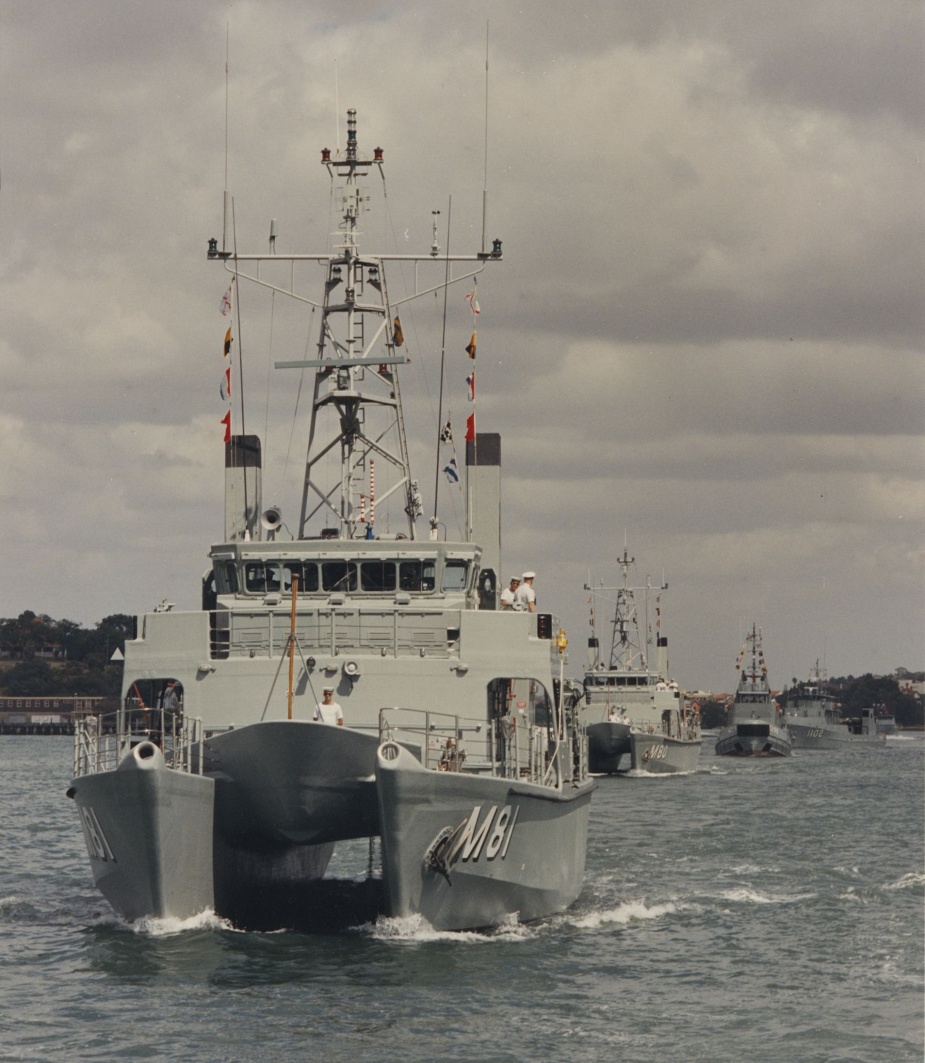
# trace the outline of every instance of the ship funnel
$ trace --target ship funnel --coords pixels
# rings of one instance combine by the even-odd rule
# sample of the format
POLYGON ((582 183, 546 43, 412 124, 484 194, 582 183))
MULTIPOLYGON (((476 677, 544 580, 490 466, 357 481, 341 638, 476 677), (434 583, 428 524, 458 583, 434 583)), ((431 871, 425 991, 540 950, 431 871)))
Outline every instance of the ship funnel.
POLYGON ((669 680, 668 659, 668 638, 663 636, 658 636, 657 641, 657 651, 656 670, 662 679, 669 680))
POLYGON ((225 446, 225 538, 227 542, 258 539, 259 523, 262 501, 261 445, 259 437, 254 435, 234 435, 225 446))
POLYGON ((475 439, 466 442, 468 524, 470 540, 482 547, 480 586, 485 585, 487 592, 480 595, 480 608, 496 609, 502 584, 500 580, 501 528, 500 499, 501 455, 501 436, 496 433, 477 433, 475 439))

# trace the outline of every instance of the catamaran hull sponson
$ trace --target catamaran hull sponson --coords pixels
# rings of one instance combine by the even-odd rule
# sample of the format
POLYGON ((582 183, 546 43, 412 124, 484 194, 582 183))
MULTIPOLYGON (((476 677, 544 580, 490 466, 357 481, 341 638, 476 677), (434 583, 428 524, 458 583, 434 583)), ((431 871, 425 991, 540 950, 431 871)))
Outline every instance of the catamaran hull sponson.
POLYGON ((625 723, 609 722, 599 722, 588 725, 587 729, 589 748, 589 769, 592 773, 603 774, 613 774, 619 772, 620 758, 631 753, 630 725, 625 723))
POLYGON ((453 930, 496 925, 513 916, 527 922, 567 908, 578 896, 582 888, 591 793, 595 785, 590 781, 558 791, 535 784, 490 776, 426 770, 406 749, 393 759, 378 758, 376 774, 382 833, 384 900, 386 914, 395 917, 423 916, 435 929, 453 930), (444 872, 424 863, 440 833, 467 825, 473 825, 468 844, 461 844, 456 858, 444 872))
POLYGON ((187 918, 215 907, 213 864, 213 826, 215 783, 211 778, 167 769, 160 752, 152 743, 141 743, 125 756, 118 769, 75 778, 70 790, 78 808, 95 883, 118 914, 129 921, 144 917, 168 917, 187 918))
POLYGON ((635 772, 646 772, 652 774, 669 774, 696 771, 700 763, 701 739, 681 739, 656 733, 651 734, 638 732, 633 732, 630 737, 631 741, 631 770, 635 772))
POLYGON ((378 737, 346 728, 305 721, 286 720, 262 722, 214 736, 206 741, 206 771, 216 776, 216 834, 227 843, 265 849, 281 846, 314 844, 379 835, 374 776, 378 737))
POLYGON ((756 725, 740 724, 721 732, 716 742, 715 751, 717 755, 748 757, 782 757, 789 756, 791 752, 791 740, 787 730, 770 725, 756 725))

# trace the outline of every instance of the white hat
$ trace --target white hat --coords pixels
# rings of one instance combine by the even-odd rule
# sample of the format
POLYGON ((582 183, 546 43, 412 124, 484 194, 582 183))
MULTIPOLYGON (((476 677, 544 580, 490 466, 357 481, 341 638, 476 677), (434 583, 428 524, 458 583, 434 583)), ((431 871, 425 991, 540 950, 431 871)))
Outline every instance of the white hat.
POLYGON ((523 573, 522 579, 525 581, 529 579, 535 579, 535 572, 530 571, 523 573))
POLYGON ((323 693, 334 693, 334 688, 331 686, 327 686, 323 687, 323 693))
POLYGON ((511 577, 510 580, 512 582, 520 582, 522 577, 514 575, 516 576, 511 577))

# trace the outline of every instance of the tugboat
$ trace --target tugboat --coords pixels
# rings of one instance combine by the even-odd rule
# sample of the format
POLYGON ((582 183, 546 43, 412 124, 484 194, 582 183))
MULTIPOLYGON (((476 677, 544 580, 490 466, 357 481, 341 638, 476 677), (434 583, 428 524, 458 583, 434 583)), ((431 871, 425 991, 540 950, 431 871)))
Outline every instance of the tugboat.
POLYGON ((735 666, 740 675, 734 700, 728 712, 727 723, 720 731, 715 746, 715 754, 733 756, 782 757, 791 755, 792 743, 790 734, 780 709, 772 699, 762 647, 760 631, 754 624, 741 649, 735 666), (750 657, 750 664, 746 663, 746 657, 750 657))
POLYGON ((470 308, 477 313, 475 277, 502 258, 500 239, 472 255, 451 255, 434 240, 427 254, 369 254, 359 246, 368 174, 384 179, 384 152, 360 153, 355 110, 349 110, 346 149, 320 153, 343 213, 334 248, 323 253, 277 254, 274 222, 268 253, 242 254, 211 238, 207 258, 230 274, 225 302, 239 312, 241 287, 262 291, 271 303, 279 332, 302 347, 309 323, 318 328, 314 355, 274 362, 291 379, 293 400, 309 390, 311 405, 300 514, 291 532, 278 506, 263 507, 261 439, 231 430, 231 408, 225 418, 225 538, 212 547, 199 610, 183 612, 166 605, 137 619, 137 637, 126 644, 122 703, 112 736, 108 720, 88 720, 76 734, 75 777, 68 792, 78 808, 96 885, 123 918, 188 917, 208 909, 243 929, 303 926, 314 909, 335 844, 368 838, 375 914, 424 916, 440 928, 488 926, 514 915, 531 920, 567 907, 581 891, 591 793, 584 734, 564 700, 561 673, 566 641, 553 615, 499 610, 501 440, 492 433, 466 432, 466 533, 456 542, 442 537, 436 498, 441 479, 459 480, 450 423, 435 438, 434 517, 421 537, 422 494, 411 470, 399 378, 407 357, 398 306, 471 279, 470 308), (400 298, 389 299, 385 267, 393 261, 414 271, 400 298), (308 273, 320 267, 322 296, 312 297, 308 273), (383 871, 377 878, 373 853, 380 838, 383 871), (293 311, 283 328, 282 303, 293 311))
POLYGON ((699 714, 685 700, 677 683, 669 679, 667 638, 660 634, 660 603, 656 607, 658 620, 656 667, 649 667, 648 618, 645 622, 646 635, 641 634, 635 591, 644 591, 647 611, 652 588, 633 588, 629 586, 630 572, 635 561, 625 548, 619 562, 624 580, 618 588, 585 586, 592 594, 591 630, 587 669, 584 675, 581 717, 588 730, 590 768, 593 774, 619 774, 623 758, 628 758, 628 771, 664 774, 693 771, 699 764, 701 741, 699 714), (616 592, 610 654, 604 659, 596 632, 595 596, 601 598, 608 592, 616 592))
POLYGON ((817 660, 815 668, 810 674, 807 682, 802 682, 783 692, 782 697, 787 725, 791 735, 794 749, 832 750, 861 745, 885 745, 886 737, 879 732, 875 709, 862 707, 859 716, 849 718, 843 715, 834 698, 827 690, 817 660))

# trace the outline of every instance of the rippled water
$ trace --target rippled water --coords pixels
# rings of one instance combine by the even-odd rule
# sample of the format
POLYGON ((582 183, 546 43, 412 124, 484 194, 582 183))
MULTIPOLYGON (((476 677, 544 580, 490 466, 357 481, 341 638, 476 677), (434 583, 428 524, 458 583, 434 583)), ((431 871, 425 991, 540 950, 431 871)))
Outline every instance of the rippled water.
POLYGON ((925 745, 921 739, 891 739, 885 748, 796 754, 786 762, 718 760, 705 744, 700 771, 684 777, 604 778, 594 796, 586 889, 570 912, 531 927, 511 926, 490 934, 436 934, 415 923, 382 922, 333 936, 242 934, 206 916, 189 924, 121 925, 93 888, 74 806, 63 796, 70 777, 70 739, 6 736, 0 740, 0 807, 4 813, 0 874, 0 1060, 92 1060, 285 1061, 302 1059, 436 1061, 692 1061, 921 1063, 923 1056, 923 901, 925 894, 925 745))

